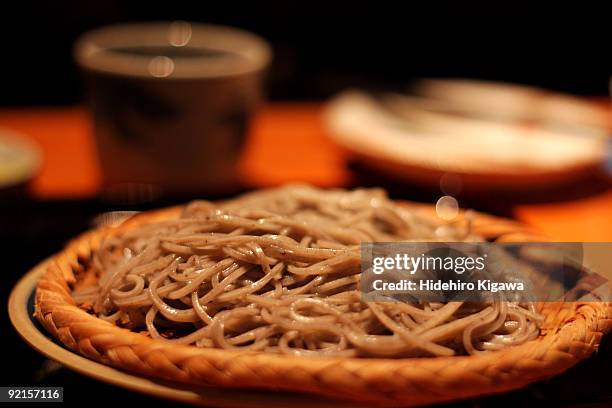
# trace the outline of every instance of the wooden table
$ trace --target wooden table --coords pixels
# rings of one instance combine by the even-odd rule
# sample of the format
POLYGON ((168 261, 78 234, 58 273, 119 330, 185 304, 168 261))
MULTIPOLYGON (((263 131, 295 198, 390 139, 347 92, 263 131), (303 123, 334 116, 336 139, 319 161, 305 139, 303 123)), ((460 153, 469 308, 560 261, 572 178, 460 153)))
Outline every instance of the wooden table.
MULTIPOLYGON (((289 182, 303 181, 326 187, 355 185, 354 175, 347 166, 348 156, 327 137, 321 121, 322 106, 318 104, 297 103, 269 104, 261 109, 254 120, 240 167, 245 184, 251 187, 264 187, 289 182)), ((41 147, 44 162, 41 171, 32 184, 32 194, 36 199, 90 198, 100 192, 100 172, 96 158, 89 116, 83 107, 52 108, 0 109, 0 126, 14 130, 28 136, 41 147)), ((524 204, 511 207, 512 215, 556 240, 577 241, 612 241, 612 189, 608 188, 585 197, 553 203, 524 204)))

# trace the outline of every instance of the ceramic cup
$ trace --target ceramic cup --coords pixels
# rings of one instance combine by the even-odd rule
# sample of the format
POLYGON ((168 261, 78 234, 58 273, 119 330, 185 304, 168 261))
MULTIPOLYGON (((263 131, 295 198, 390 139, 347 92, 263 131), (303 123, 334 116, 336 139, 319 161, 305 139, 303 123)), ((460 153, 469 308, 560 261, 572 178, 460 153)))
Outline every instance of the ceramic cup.
POLYGON ((82 72, 92 110, 95 138, 106 191, 138 190, 169 194, 231 191, 236 185, 236 165, 252 113, 262 98, 262 79, 271 58, 270 48, 264 40, 251 33, 228 27, 182 22, 156 22, 123 24, 104 27, 84 34, 75 45, 75 59, 82 72))

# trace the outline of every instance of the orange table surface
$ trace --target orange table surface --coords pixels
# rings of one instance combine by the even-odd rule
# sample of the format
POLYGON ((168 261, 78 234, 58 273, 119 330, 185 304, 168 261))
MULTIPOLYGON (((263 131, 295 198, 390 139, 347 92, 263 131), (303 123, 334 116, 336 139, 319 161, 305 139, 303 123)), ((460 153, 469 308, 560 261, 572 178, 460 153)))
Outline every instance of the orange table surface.
MULTIPOLYGON (((245 183, 253 187, 264 187, 288 182, 303 181, 326 187, 348 185, 352 178, 346 165, 347 155, 326 136, 321 120, 321 105, 302 103, 269 104, 261 109, 254 119, 240 168, 245 183)), ((100 191, 100 171, 97 163, 89 116, 83 107, 47 108, 0 109, 0 127, 8 128, 29 137, 40 146, 43 157, 42 169, 32 184, 32 196, 41 199, 81 198, 92 197, 100 191)), ((612 241, 612 190, 589 197, 561 203, 518 205, 513 211, 516 218, 534 227, 554 239, 564 241, 612 241)))

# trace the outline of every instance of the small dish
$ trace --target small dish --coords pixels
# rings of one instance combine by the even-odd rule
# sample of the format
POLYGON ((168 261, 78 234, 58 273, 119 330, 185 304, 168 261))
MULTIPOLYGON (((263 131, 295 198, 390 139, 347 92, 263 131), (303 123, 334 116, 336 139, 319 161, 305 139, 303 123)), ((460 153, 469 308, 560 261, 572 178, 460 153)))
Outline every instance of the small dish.
MULTIPOLYGON (((334 99, 327 106, 325 122, 331 138, 366 166, 391 178, 437 189, 441 184, 443 177, 450 177, 460 182, 462 192, 516 190, 533 190, 555 187, 599 173, 609 155, 607 131, 604 127, 588 126, 562 124, 551 112, 550 106, 563 106, 563 110, 573 112, 571 103, 565 100, 547 99, 542 111, 542 120, 516 118, 526 109, 505 118, 492 108, 487 111, 473 101, 475 93, 464 91, 460 97, 473 103, 463 106, 450 97, 446 100, 423 96, 387 95, 379 99, 362 91, 347 91, 334 99), (483 112, 478 115, 474 112, 479 109, 483 112)), ((495 92, 487 89, 486 95, 495 92)), ((509 104, 504 98, 500 103, 509 104)))

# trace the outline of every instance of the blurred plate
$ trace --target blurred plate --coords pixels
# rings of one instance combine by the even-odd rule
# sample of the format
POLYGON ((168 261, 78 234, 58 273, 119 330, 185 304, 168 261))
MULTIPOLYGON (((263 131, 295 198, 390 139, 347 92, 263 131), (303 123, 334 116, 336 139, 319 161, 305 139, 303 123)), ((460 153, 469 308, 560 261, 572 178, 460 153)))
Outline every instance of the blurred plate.
POLYGON ((0 128, 0 196, 4 196, 8 192, 24 186, 36 175, 40 168, 41 164, 41 155, 38 147, 26 137, 15 133, 9 130, 0 128))
MULTIPOLYGON (((325 123, 332 138, 367 166, 390 177, 429 187, 439 187, 441 178, 450 175, 461 184, 464 191, 494 190, 518 190, 548 188, 574 181, 599 172, 608 155, 608 129, 602 120, 593 119, 596 115, 580 115, 570 108, 571 102, 534 97, 531 107, 524 106, 528 96, 512 88, 513 96, 487 87, 476 93, 477 85, 471 84, 472 89, 455 83, 457 89, 449 87, 450 96, 442 98, 443 93, 438 89, 416 96, 408 96, 391 94, 376 98, 361 91, 347 91, 330 102, 326 108, 325 123), (565 122, 552 114, 550 106, 564 102, 564 110, 574 112, 581 120, 569 121, 569 115, 562 116, 565 122), (499 108, 483 108, 488 101, 499 108), (534 114, 537 107, 541 107, 539 115, 534 114), (503 116, 504 108, 509 115, 503 116)), ((580 109, 589 110, 581 102, 580 109)))
POLYGON ((47 335, 44 329, 33 316, 34 310, 34 293, 37 281, 45 269, 43 262, 25 275, 14 288, 9 299, 9 314, 12 324, 24 340, 32 347, 49 358, 76 372, 103 382, 118 386, 133 391, 165 399, 202 406, 257 408, 292 407, 296 408, 307 407, 326 407, 333 408, 366 407, 359 403, 337 401, 316 396, 281 391, 269 392, 254 390, 244 390, 191 386, 179 383, 137 376, 93 361, 74 353, 60 345, 47 335))

